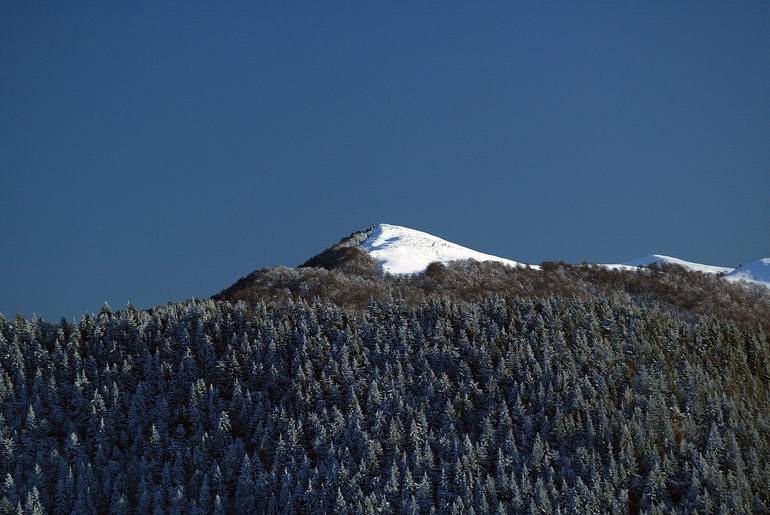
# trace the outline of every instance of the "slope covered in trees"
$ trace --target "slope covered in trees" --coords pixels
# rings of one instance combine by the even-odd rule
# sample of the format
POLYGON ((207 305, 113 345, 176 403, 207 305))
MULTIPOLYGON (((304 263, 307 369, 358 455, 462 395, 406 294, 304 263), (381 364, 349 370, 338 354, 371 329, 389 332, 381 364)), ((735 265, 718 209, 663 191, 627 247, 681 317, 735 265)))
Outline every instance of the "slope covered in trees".
POLYGON ((711 316, 749 328, 761 327, 766 333, 770 333, 770 289, 756 285, 730 283, 717 275, 691 271, 676 265, 657 265, 637 270, 610 269, 600 266, 545 262, 538 269, 505 266, 499 263, 467 261, 444 265, 433 262, 423 274, 408 276, 382 275, 372 257, 359 249, 343 246, 345 256, 314 258, 312 267, 263 269, 255 271, 214 296, 215 300, 282 303, 289 299, 304 299, 310 301, 319 298, 341 306, 363 310, 372 299, 383 301, 393 297, 402 298, 410 307, 434 300, 451 299, 457 301, 479 300, 492 295, 500 295, 509 298, 538 298, 555 296, 565 299, 578 298, 585 301, 608 299, 631 306, 654 306, 692 323, 701 316, 711 316))
MULTIPOLYGON (((746 306, 749 318, 701 316, 700 307, 683 305, 687 295, 674 287, 654 294, 633 293, 634 278, 619 276, 573 284, 552 278, 539 288, 559 295, 506 295, 484 292, 507 285, 488 278, 481 293, 472 273, 466 277, 468 291, 448 280, 458 270, 440 268, 411 285, 390 284, 382 300, 339 302, 311 280, 263 289, 264 302, 190 301, 138 312, 134 308, 85 316, 76 324, 0 318, 0 511, 34 513, 247 513, 431 513, 567 513, 696 511, 763 512, 770 501, 770 419, 769 415, 770 347, 760 322, 763 307, 746 306)), ((369 288, 375 279, 350 275, 343 286, 369 288)), ((722 293, 735 303, 737 292, 722 293)))

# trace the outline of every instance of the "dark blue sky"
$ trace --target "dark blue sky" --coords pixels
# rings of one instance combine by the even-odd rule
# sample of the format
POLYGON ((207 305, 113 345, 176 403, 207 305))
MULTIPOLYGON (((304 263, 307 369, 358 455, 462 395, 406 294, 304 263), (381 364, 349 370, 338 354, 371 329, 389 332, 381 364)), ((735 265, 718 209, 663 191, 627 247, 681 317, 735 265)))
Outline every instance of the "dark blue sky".
POLYGON ((733 265, 770 252, 770 3, 758 2, 685 2, 517 3, 517 7, 430 2, 417 9, 394 3, 379 9, 356 2, 274 8, 183 2, 126 7, 93 2, 2 2, 0 18, 0 312, 72 317, 99 308, 104 300, 118 308, 130 301, 141 307, 194 296, 209 296, 255 268, 296 264, 354 230, 380 221, 415 227, 485 252, 531 262, 554 259, 612 262, 656 252, 712 264, 733 265))

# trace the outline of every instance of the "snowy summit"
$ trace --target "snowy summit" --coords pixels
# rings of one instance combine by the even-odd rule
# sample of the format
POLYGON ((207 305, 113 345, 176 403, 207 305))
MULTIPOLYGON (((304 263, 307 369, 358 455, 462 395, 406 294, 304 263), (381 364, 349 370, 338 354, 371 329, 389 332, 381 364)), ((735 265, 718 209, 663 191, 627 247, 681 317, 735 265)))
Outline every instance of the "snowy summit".
POLYGON ((725 276, 726 279, 732 281, 742 281, 759 284, 770 287, 770 258, 761 258, 741 266, 732 271, 725 276))
POLYGON ((680 266, 689 270, 713 274, 728 273, 733 271, 733 268, 703 264, 686 261, 675 257, 657 254, 650 255, 635 259, 625 264, 638 267, 648 266, 654 264, 671 264, 680 266))
POLYGON ((423 272, 431 262, 448 263, 461 260, 490 261, 498 262, 511 266, 528 266, 515 261, 479 252, 445 240, 427 233, 401 226, 386 224, 378 224, 372 228, 369 236, 357 246, 365 251, 377 261, 384 272, 392 274, 413 274, 423 272))
POLYGON ((686 261, 678 258, 657 254, 653 254, 627 262, 626 265, 638 267, 643 267, 655 264, 671 264, 678 265, 688 270, 693 271, 711 274, 721 274, 726 280, 734 282, 743 282, 757 284, 764 286, 770 287, 770 258, 762 258, 745 264, 734 269, 727 267, 702 264, 686 261))

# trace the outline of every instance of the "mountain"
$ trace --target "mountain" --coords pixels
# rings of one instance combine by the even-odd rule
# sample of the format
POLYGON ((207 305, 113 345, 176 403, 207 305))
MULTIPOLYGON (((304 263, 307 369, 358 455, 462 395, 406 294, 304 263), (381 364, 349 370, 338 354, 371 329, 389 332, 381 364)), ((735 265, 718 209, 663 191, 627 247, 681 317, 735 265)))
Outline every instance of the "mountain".
MULTIPOLYGON (((475 251, 422 232, 383 224, 352 234, 300 266, 256 270, 213 298, 177 302, 146 309, 102 310, 73 322, 0 317, 0 513, 530 513, 766 513, 770 500, 770 421, 768 415, 770 364, 770 297, 764 288, 751 288, 681 266, 587 266, 548 261, 537 268, 475 251)), ((768 259, 741 266, 734 276, 754 281, 767 277, 768 259)))
POLYGON ((726 281, 724 273, 714 273, 721 268, 656 255, 632 261, 633 264, 570 264, 562 262, 543 262, 540 266, 524 265, 517 261, 479 252, 415 229, 380 223, 349 235, 297 267, 277 267, 255 270, 213 296, 214 300, 255 304, 260 302, 281 303, 290 300, 319 298, 347 308, 362 309, 372 302, 398 298, 411 306, 446 298, 465 302, 493 296, 512 298, 538 298, 549 297, 594 299, 622 297, 633 303, 656 303, 676 311, 677 316, 695 319, 702 316, 714 316, 748 326, 763 326, 770 334, 770 320, 767 316, 770 291, 747 282, 761 280, 761 268, 747 265, 734 280, 726 281), (656 262, 660 267, 646 268, 656 262))
MULTIPOLYGON (((381 223, 353 233, 304 263, 299 267, 321 267, 330 270, 336 269, 359 271, 373 262, 379 271, 393 275, 411 275, 424 272, 431 262, 446 264, 460 261, 495 262, 510 266, 539 270, 540 266, 522 263, 517 261, 476 251, 425 232, 402 226, 381 223)), ((689 271, 722 276, 731 281, 758 284, 770 287, 770 258, 759 259, 737 269, 693 262, 670 256, 658 254, 650 254, 624 263, 614 264, 599 264, 595 266, 610 270, 631 272, 653 265, 676 265, 689 271)))
POLYGON ((446 264, 458 261, 497 262, 508 266, 538 268, 537 266, 528 265, 512 260, 480 252, 448 241, 428 233, 401 226, 389 224, 377 224, 365 230, 353 233, 336 244, 305 262, 300 267, 321 267, 329 269, 335 269, 352 261, 365 259, 362 254, 374 260, 380 271, 395 275, 406 275, 424 272, 430 263, 436 262, 446 264))
POLYGON ((770 287, 770 258, 762 258, 757 260, 752 261, 733 270, 724 277, 730 281, 754 283, 770 287))
POLYGON ((624 264, 638 267, 642 267, 657 264, 667 265, 671 264, 680 266, 692 271, 714 274, 725 274, 733 271, 732 268, 726 267, 702 264, 683 260, 675 257, 657 254, 652 254, 629 261, 624 264))

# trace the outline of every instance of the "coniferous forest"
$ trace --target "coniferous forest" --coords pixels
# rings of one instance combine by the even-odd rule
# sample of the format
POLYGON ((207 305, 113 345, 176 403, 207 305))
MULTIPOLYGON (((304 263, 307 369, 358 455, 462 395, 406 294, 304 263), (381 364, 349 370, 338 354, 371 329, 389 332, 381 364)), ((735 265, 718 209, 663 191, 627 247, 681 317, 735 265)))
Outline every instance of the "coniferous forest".
POLYGON ((129 306, 54 324, 37 318, 0 318, 0 513, 151 513, 763 513, 770 503, 770 347, 766 333, 770 317, 766 295, 681 270, 611 273, 555 266, 540 272, 464 265, 434 268, 414 279, 387 279, 327 270, 277 272, 241 281, 238 292, 141 310, 129 306))

